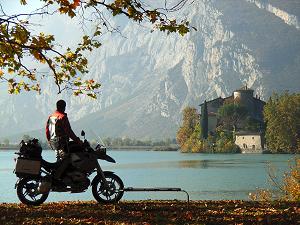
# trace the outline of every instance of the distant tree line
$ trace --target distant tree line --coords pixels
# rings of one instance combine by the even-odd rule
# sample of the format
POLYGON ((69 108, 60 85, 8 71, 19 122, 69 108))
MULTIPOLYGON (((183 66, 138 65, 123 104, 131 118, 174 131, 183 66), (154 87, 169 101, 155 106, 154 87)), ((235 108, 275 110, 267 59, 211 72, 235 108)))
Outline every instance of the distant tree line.
MULTIPOLYGON (((11 148, 15 149, 19 148, 21 140, 27 141, 34 138, 29 135, 23 135, 19 142, 11 143, 11 142, 8 138, 4 138, 1 142, 0 140, 0 146, 5 149, 6 148, 11 148)), ((51 147, 49 146, 47 141, 39 140, 39 142, 42 148, 44 149, 48 149, 51 147)))
POLYGON ((300 94, 290 94, 286 92, 280 95, 278 94, 273 94, 268 101, 264 108, 264 122, 257 121, 249 116, 247 110, 244 106, 237 103, 228 102, 219 108, 217 115, 219 121, 216 130, 213 134, 208 134, 208 124, 205 123, 207 115, 207 110, 205 106, 206 102, 204 102, 204 106, 201 113, 201 121, 196 109, 192 107, 186 107, 183 111, 182 125, 177 132, 176 138, 182 152, 240 152, 239 148, 235 144, 235 132, 239 130, 260 132, 265 135, 267 145, 267 149, 274 153, 300 153, 300 94))
POLYGON ((2 146, 10 146, 10 140, 7 138, 5 138, 5 140, 4 138, 0 144, 2 146))
MULTIPOLYGON (((152 139, 145 140, 141 140, 133 138, 127 138, 129 137, 123 138, 118 137, 116 138, 107 137, 102 140, 104 142, 101 144, 105 144, 105 146, 110 147, 119 147, 130 146, 134 146, 139 147, 137 146, 150 147, 173 147, 173 148, 177 147, 177 143, 175 138, 171 139, 172 138, 168 138, 161 140, 150 140, 152 139)), ((11 144, 9 139, 5 138, 0 144, 1 148, 10 147, 18 148, 19 147, 18 143, 13 145, 11 144)), ((39 142, 43 149, 49 149, 50 147, 47 141, 39 140, 39 142)), ((22 139, 21 140, 27 141, 34 138, 29 135, 23 135, 22 139)), ((92 146, 96 146, 99 140, 91 140, 90 143, 92 146)))
POLYGON ((124 138, 116 137, 118 138, 115 138, 107 137, 103 139, 104 144, 107 146, 166 146, 175 145, 176 143, 176 139, 167 138, 163 140, 150 140, 152 139, 144 140, 140 140, 133 138, 133 139, 128 137, 124 138))

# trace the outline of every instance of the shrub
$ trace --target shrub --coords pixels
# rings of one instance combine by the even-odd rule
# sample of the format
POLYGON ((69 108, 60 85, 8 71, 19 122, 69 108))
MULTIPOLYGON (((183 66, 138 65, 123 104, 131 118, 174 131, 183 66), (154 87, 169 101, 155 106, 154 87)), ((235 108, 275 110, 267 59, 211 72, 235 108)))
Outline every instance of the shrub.
POLYGON ((226 153, 236 153, 240 152, 240 150, 238 146, 234 143, 233 136, 232 132, 230 132, 220 131, 218 134, 216 144, 216 150, 217 152, 226 153))
POLYGON ((284 196, 286 200, 297 201, 299 202, 300 200, 300 159, 299 157, 296 161, 295 165, 291 167, 291 169, 289 173, 285 174, 284 181, 284 185, 283 187, 285 191, 285 196, 284 196))
POLYGON ((272 185, 275 190, 271 190, 259 189, 254 193, 249 193, 249 197, 251 200, 258 201, 270 201, 274 199, 284 200, 291 201, 295 201, 300 202, 300 158, 296 159, 295 160, 295 164, 290 166, 290 171, 284 174, 284 177, 282 182, 278 182, 278 178, 271 169, 269 172, 269 176, 272 182, 272 185), (279 193, 279 196, 276 194, 279 193))

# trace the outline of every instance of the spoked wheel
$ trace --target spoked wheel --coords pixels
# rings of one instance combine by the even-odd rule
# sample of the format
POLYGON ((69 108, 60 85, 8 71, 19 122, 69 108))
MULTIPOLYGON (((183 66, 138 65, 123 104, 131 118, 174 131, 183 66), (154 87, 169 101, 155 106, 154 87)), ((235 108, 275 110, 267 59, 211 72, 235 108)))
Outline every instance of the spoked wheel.
POLYGON ((119 201, 122 197, 124 193, 123 188, 124 190, 124 185, 121 179, 116 175, 111 173, 112 174, 105 174, 105 177, 107 182, 107 186, 106 188, 103 182, 100 178, 99 176, 96 176, 94 181, 92 185, 92 192, 95 199, 100 203, 115 203, 119 201))
POLYGON ((47 198, 49 194, 49 192, 45 193, 42 194, 38 192, 38 189, 40 181, 39 179, 31 178, 24 178, 20 180, 17 186, 17 195, 20 201, 25 204, 29 205, 33 205, 36 206, 42 204, 47 198))

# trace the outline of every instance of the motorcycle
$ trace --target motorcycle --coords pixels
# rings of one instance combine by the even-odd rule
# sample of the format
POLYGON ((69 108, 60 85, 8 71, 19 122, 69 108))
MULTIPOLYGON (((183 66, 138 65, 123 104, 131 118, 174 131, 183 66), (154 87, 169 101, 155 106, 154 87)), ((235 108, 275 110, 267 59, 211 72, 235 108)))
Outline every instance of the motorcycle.
POLYGON ((83 130, 80 135, 84 136, 84 141, 82 146, 80 146, 70 143, 68 156, 66 156, 70 162, 60 179, 56 179, 54 175, 56 170, 58 169, 62 162, 51 163, 44 160, 41 155, 42 149, 37 139, 33 139, 26 142, 22 140, 21 144, 20 151, 16 153, 18 157, 16 161, 16 167, 14 171, 17 177, 19 178, 15 186, 19 200, 24 204, 36 206, 42 204, 47 198, 50 192, 67 192, 76 193, 85 192, 91 185, 94 198, 100 203, 114 203, 119 201, 122 197, 124 193, 124 185, 120 177, 118 177, 113 171, 103 171, 97 159, 105 160, 115 164, 115 160, 106 154, 106 148, 99 144, 93 149, 90 144, 85 138, 85 134, 83 130), (91 183, 89 177, 96 172, 96 174, 91 183))

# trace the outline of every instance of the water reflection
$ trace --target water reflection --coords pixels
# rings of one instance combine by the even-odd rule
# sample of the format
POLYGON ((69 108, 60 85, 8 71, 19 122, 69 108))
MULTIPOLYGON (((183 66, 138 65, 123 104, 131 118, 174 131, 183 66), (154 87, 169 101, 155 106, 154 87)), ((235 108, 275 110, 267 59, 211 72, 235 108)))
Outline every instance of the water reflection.
MULTIPOLYGON (((243 168, 252 167, 253 165, 253 161, 231 160, 233 159, 227 160, 208 160, 204 159, 206 160, 188 160, 166 161, 154 162, 132 163, 123 163, 113 165, 105 166, 106 169, 110 168, 125 169, 136 169, 141 168, 145 169, 150 168, 154 169, 154 168, 158 169, 159 168, 193 168, 197 169, 220 168, 224 168, 245 167, 243 168)), ((257 161, 255 163, 269 164, 268 163, 267 161, 257 161)))
POLYGON ((246 163, 245 165, 240 159, 239 161, 235 160, 184 160, 176 162, 178 163, 176 167, 181 168, 200 168, 204 169, 211 168, 219 168, 223 167, 230 168, 243 165, 243 167, 246 167, 246 163))
MULTIPOLYGON (((293 159, 296 155, 273 155, 255 154, 251 155, 241 154, 182 154, 178 152, 160 152, 138 151, 112 151, 108 154, 118 161, 115 165, 99 159, 99 162, 104 169, 114 171, 123 179, 125 186, 142 187, 179 187, 189 192, 191 199, 195 200, 208 199, 216 200, 219 199, 248 199, 248 192, 254 192, 257 187, 264 188, 270 188, 267 182, 267 171, 269 164, 280 170, 279 177, 288 169, 288 160, 293 159)), ((12 160, 15 156, 11 150, 6 152, 0 152, 0 169, 1 185, 0 202, 19 202, 16 196, 14 185, 17 179, 13 171, 16 163, 12 160)), ((89 200, 93 199, 89 191, 84 193, 73 195, 67 195, 59 193, 52 193, 48 201, 69 200, 89 200)), ((132 200, 145 199, 149 196, 144 193, 132 193, 124 195, 124 199, 132 200)), ((51 151, 43 151, 43 157, 48 161, 55 162, 55 154, 51 151)), ((168 197, 173 198, 184 199, 184 195, 171 193, 168 197)), ((155 196, 159 199, 167 198, 165 193, 155 193, 155 196)))
POLYGON ((181 160, 183 161, 178 161, 177 166, 177 167, 182 168, 208 168, 209 164, 209 160, 181 160))

